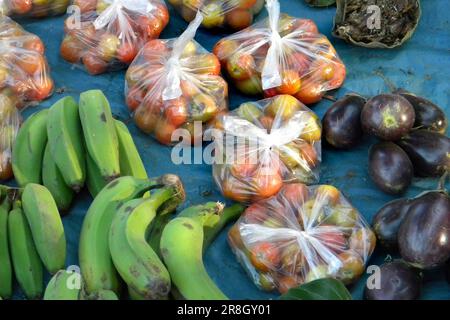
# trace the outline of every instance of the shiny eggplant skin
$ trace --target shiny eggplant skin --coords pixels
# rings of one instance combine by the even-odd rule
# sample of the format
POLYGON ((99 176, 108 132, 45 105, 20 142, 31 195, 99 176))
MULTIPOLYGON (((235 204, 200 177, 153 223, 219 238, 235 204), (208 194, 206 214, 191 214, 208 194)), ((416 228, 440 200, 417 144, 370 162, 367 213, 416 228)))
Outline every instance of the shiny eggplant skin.
POLYGON ((400 227, 398 234, 398 243, 400 254, 405 261, 417 268, 422 269, 430 269, 444 265, 450 257, 450 197, 443 192, 437 191, 430 191, 412 200, 405 218, 400 227))
POLYGON ((410 200, 405 198, 394 200, 384 205, 375 215, 372 223, 373 229, 377 237, 379 243, 384 247, 388 249, 396 249, 398 244, 397 235, 401 224, 406 216, 409 208, 410 200))
POLYGON ((326 141, 332 146, 339 149, 348 149, 356 145, 360 140, 363 134, 360 121, 362 109, 366 101, 363 97, 353 94, 348 94, 334 103, 332 105, 325 114, 322 121, 323 125, 323 130, 326 141))
POLYGON ((436 132, 425 130, 416 130, 398 141, 398 145, 407 153, 414 167, 415 173, 420 176, 431 177, 438 177, 450 170, 450 138, 436 132))
POLYGON ((414 109, 408 100, 399 95, 393 94, 380 94, 368 100, 364 106, 361 113, 361 123, 364 132, 375 136, 383 140, 392 141, 398 140, 409 132, 413 127, 415 120, 415 114, 414 109))
POLYGON ((386 263, 380 266, 380 285, 379 289, 369 289, 367 283, 365 288, 364 295, 367 300, 414 300, 420 297, 422 281, 419 272, 401 260, 397 260, 392 262, 386 263))
POLYGON ((412 180, 414 172, 412 164, 406 153, 398 146, 391 142, 381 142, 372 146, 369 152, 369 175, 377 186, 383 191, 389 194, 401 194, 408 188, 412 180))
POLYGON ((438 106, 432 102, 426 99, 404 90, 398 90, 397 93, 405 98, 410 102, 413 107, 415 111, 415 119, 414 128, 420 128, 438 132, 444 134, 446 130, 448 125, 448 121, 446 116, 443 110, 438 106))

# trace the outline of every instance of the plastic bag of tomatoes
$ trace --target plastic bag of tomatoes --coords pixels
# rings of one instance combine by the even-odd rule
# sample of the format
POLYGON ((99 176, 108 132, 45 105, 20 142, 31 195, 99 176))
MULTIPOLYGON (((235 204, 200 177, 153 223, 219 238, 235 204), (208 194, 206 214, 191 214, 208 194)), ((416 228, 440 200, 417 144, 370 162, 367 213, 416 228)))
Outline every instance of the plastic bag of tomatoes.
POLYGON ((360 277, 365 269, 365 265, 374 250, 376 239, 374 234, 359 213, 335 187, 328 185, 307 187, 302 184, 286 184, 277 195, 251 205, 231 229, 228 237, 230 245, 240 262, 258 287, 266 291, 277 290, 284 293, 291 288, 319 278, 330 277, 340 279, 346 284, 352 283, 360 277))
POLYGON ((89 73, 95 75, 110 71, 122 69, 129 65, 146 42, 158 37, 169 21, 169 16, 167 8, 162 0, 75 0, 74 4, 78 9, 80 14, 75 13, 66 19, 64 28, 65 35, 60 48, 61 56, 70 63, 82 63, 89 73))
POLYGON ((70 3, 70 0, 0 0, 0 13, 9 16, 16 18, 28 17, 39 18, 50 16, 60 15, 65 13, 67 8, 70 3))
POLYGON ((176 9, 187 22, 192 21, 195 17, 197 11, 201 12, 204 18, 202 24, 202 26, 209 29, 214 28, 223 28, 230 29, 235 31, 243 29, 248 27, 252 24, 254 16, 260 12, 264 5, 264 0, 169 0, 168 2, 173 5, 176 9))
POLYGON ((277 0, 268 0, 266 6, 270 17, 239 32, 222 39, 216 44, 213 51, 218 57, 226 73, 240 91, 249 95, 263 95, 269 97, 279 94, 291 94, 307 105, 320 101, 326 91, 340 87, 345 79, 346 71, 345 66, 338 56, 334 48, 326 37, 318 33, 318 29, 314 22, 310 20, 294 18, 287 15, 280 15, 280 7, 277 0))
POLYGON ((49 68, 44 53, 44 46, 41 40, 35 35, 27 32, 18 24, 6 16, 0 16, 0 94, 2 102, 8 101, 8 105, 11 104, 18 108, 22 108, 28 105, 36 103, 46 98, 51 95, 53 88, 53 82, 50 77, 49 68))
POLYGON ((198 14, 179 38, 164 40, 153 40, 147 43, 130 66, 126 74, 126 102, 129 108, 134 114, 134 120, 137 126, 143 131, 154 136, 161 144, 172 145, 178 143, 180 138, 186 143, 201 143, 204 129, 208 128, 215 120, 216 116, 228 109, 228 85, 220 75, 220 63, 215 55, 207 51, 193 40, 196 31, 202 20, 202 15, 198 14))
POLYGON ((0 93, 0 181, 6 180, 12 178, 13 174, 11 164, 12 148, 16 136, 21 122, 21 117, 19 111, 15 106, 12 99, 6 95, 0 93))
POLYGON ((217 185, 225 196, 239 202, 250 203, 272 196, 278 192, 284 183, 296 181, 311 184, 318 182, 319 178, 319 167, 321 160, 321 126, 318 116, 291 95, 280 95, 256 102, 245 102, 228 114, 219 117, 214 126, 223 134, 214 134, 215 152, 215 162, 213 166, 213 176, 217 185))

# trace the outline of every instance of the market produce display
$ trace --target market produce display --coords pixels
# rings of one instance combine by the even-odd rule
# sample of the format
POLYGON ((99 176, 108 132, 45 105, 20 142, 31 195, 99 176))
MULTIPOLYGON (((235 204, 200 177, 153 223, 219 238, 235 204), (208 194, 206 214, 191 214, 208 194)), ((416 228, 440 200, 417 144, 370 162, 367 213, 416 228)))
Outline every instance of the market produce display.
POLYGON ((0 246, 2 250, 0 256, 1 269, 0 276, 0 293, 3 298, 10 298, 12 294, 13 273, 27 298, 36 299, 42 297, 44 285, 43 278, 45 269, 52 274, 63 268, 65 264, 66 254, 66 240, 62 221, 55 202, 49 190, 43 186, 37 184, 29 183, 25 188, 19 189, 0 186, 0 246))
POLYGON ((281 188, 283 183, 296 181, 310 184, 319 182, 319 166, 321 159, 321 130, 320 121, 314 113, 295 98, 289 95, 280 95, 255 102, 246 102, 231 112, 220 117, 215 125, 221 134, 215 139, 216 161, 213 165, 213 178, 225 197, 241 202, 249 203, 275 195, 281 188))
POLYGON ((71 1, 69 0, 2 0, 0 2, 0 14, 10 16, 14 18, 24 18, 22 17, 41 18, 64 14, 71 1))
POLYGON ((92 90, 81 93, 79 106, 73 97, 67 96, 59 100, 48 109, 42 110, 33 114, 24 122, 17 135, 12 154, 12 168, 16 180, 20 187, 24 187, 30 183, 42 184, 49 189, 60 211, 67 212, 70 208, 76 193, 80 192, 86 184, 93 197, 110 181, 119 176, 131 176, 143 179, 148 178, 144 166, 130 133, 123 123, 113 118, 108 100, 100 90, 92 90))
POLYGON ((221 62, 224 70, 239 91, 249 95, 263 95, 269 97, 279 94, 291 94, 306 104, 312 104, 321 100, 326 91, 340 87, 343 83, 346 75, 346 70, 345 66, 338 56, 334 48, 327 38, 319 33, 316 25, 312 20, 294 18, 284 14, 280 15, 280 6, 277 0, 268 0, 266 6, 270 17, 239 32, 222 39, 216 44, 213 51, 221 62))
POLYGON ((250 205, 229 233, 229 242, 236 256, 257 286, 264 290, 270 291, 275 289, 283 293, 296 286, 319 278, 334 277, 348 284, 355 282, 363 274, 367 262, 375 247, 375 235, 359 213, 336 188, 330 185, 323 185, 308 187, 302 184, 286 184, 276 196, 250 205))
POLYGON ((61 56, 67 61, 74 64, 81 63, 89 73, 95 75, 114 70, 122 69, 129 65, 142 47, 150 40, 157 38, 168 23, 169 19, 168 11, 163 1, 157 0, 138 0, 134 1, 118 0, 75 0, 74 5, 78 7, 81 14, 78 21, 76 15, 71 16, 66 19, 64 27, 65 35, 60 48, 61 56))
POLYGON ((134 114, 134 121, 139 128, 146 133, 151 134, 161 143, 168 145, 177 143, 183 132, 188 133, 192 143, 201 142, 202 132, 197 133, 195 122, 206 128, 214 121, 216 116, 228 108, 228 85, 220 75, 220 63, 215 55, 208 52, 194 40, 195 33, 203 18, 200 13, 179 38, 174 39, 149 41, 130 66, 126 74, 126 102, 129 108, 134 114), (172 142, 172 135, 177 129, 181 129, 177 135, 176 140, 172 142))
POLYGON ((214 28, 224 28, 234 30, 241 30, 251 25, 255 16, 261 11, 264 5, 264 0, 182 0, 168 0, 169 3, 175 7, 185 21, 190 22, 195 18, 197 11, 200 11, 203 16, 202 26, 209 29, 214 28))
POLYGON ((9 18, 5 16, 0 15, 0 95, 2 103, 8 104, 12 104, 19 108, 42 101, 52 93, 53 89, 53 81, 50 76, 50 71, 44 54, 45 48, 43 43, 39 37, 26 31, 18 24, 9 18))

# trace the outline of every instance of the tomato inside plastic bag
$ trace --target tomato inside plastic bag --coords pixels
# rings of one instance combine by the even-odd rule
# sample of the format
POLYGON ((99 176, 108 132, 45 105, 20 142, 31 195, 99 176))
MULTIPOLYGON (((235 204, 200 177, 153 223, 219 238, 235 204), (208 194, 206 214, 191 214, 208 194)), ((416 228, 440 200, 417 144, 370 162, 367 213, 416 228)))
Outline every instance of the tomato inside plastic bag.
POLYGON ((216 161, 213 165, 213 176, 217 185, 225 196, 239 202, 249 203, 272 196, 278 192, 284 183, 291 182, 301 182, 309 184, 318 182, 321 157, 321 125, 317 115, 292 96, 288 95, 280 95, 275 97, 253 102, 244 103, 228 114, 222 116, 216 121, 215 128, 221 131, 222 135, 215 138, 216 161))
POLYGON ((74 5, 78 8, 65 22, 65 36, 61 44, 60 53, 65 60, 71 63, 82 63, 89 73, 94 75, 114 70, 123 69, 131 63, 139 51, 149 40, 157 38, 168 23, 169 17, 167 8, 161 0, 75 0, 74 5))
POLYGON ((45 0, 41 1, 37 0, 0 0, 0 14, 2 14, 16 18, 28 17, 39 18, 50 16, 60 15, 65 13, 67 8, 71 1, 69 0, 45 0))
POLYGON ((126 101, 129 108, 134 114, 134 119, 138 127, 143 131, 154 136, 160 143, 169 145, 177 143, 179 140, 171 141, 175 130, 179 129, 177 136, 193 142, 201 142, 203 128, 207 128, 213 122, 217 116, 228 108, 228 85, 220 75, 220 63, 215 55, 210 53, 193 40, 196 31, 202 21, 202 17, 199 13, 196 18, 179 38, 164 40, 154 40, 147 43, 130 66, 126 74, 126 101), (200 128, 196 129, 196 122, 200 128))
POLYGON ((49 68, 44 53, 44 45, 41 40, 37 36, 27 32, 21 28, 22 27, 6 16, 0 17, 0 94, 3 102, 7 100, 15 106, 19 108, 41 101, 50 96, 53 90, 53 82, 50 77, 49 68))
POLYGON ((320 278, 329 277, 340 279, 346 284, 354 283, 365 271, 365 265, 374 249, 376 237, 359 213, 335 187, 328 185, 313 186, 309 187, 299 183, 285 185, 281 191, 275 196, 251 205, 231 229, 229 233, 229 243, 237 258, 259 288, 268 291, 276 289, 282 293, 301 284, 320 278))
POLYGON ((224 28, 237 31, 245 28, 251 25, 255 16, 261 11, 264 5, 264 0, 169 0, 168 2, 173 5, 183 18, 185 21, 190 22, 195 18, 197 11, 201 12, 203 16, 202 26, 206 28, 224 28))
POLYGON ((325 36, 318 33, 317 25, 312 20, 294 18, 284 14, 280 15, 280 6, 277 0, 268 0, 266 6, 269 14, 268 18, 230 36, 223 38, 215 45, 214 50, 227 74, 234 82, 238 90, 249 95, 263 95, 269 97, 279 94, 289 94, 294 96, 304 103, 309 104, 315 103, 321 100, 326 91, 340 87, 343 83, 346 75, 346 69, 333 46, 325 36))

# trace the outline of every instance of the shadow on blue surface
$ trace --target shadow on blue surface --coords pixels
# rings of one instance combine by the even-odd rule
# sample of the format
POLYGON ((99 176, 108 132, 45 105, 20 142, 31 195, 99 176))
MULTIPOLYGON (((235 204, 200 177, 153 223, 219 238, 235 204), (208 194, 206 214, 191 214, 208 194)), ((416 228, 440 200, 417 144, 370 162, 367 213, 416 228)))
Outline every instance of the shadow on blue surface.
MULTIPOLYGON (((316 9, 308 7, 303 0, 281 0, 281 11, 297 17, 313 19, 318 25, 321 32, 330 38, 347 67, 348 77, 343 87, 333 94, 338 98, 351 91, 368 96, 387 91, 386 79, 396 85, 428 98, 445 109, 446 115, 450 116, 450 28, 448 14, 450 7, 448 0, 434 0, 422 1, 422 18, 416 33, 410 41, 400 48, 392 50, 373 50, 351 46, 330 36, 335 8, 316 9)), ((95 88, 103 90, 111 103, 115 116, 127 122, 150 175, 154 176, 166 173, 178 174, 184 182, 187 194, 186 206, 207 201, 224 200, 213 183, 210 166, 204 165, 172 165, 170 148, 162 146, 149 137, 138 131, 132 122, 124 102, 124 71, 96 76, 90 76, 78 66, 72 66, 59 57, 59 46, 63 36, 63 17, 42 20, 20 21, 27 30, 39 35, 45 43, 52 74, 57 89, 54 95, 38 107, 24 111, 26 116, 41 108, 48 108, 51 104, 65 95, 72 95, 77 98, 80 92, 95 88)), ((324 149, 321 173, 321 182, 336 185, 360 211, 369 222, 376 211, 386 202, 393 199, 377 189, 367 176, 367 163, 368 149, 373 140, 367 138, 357 148, 346 152, 324 149)), ((234 257, 226 241, 226 235, 224 231, 208 251, 205 258, 207 270, 219 286, 231 299, 259 299, 276 298, 277 295, 263 293, 254 286, 234 257)), ((85 192, 79 196, 70 214, 63 219, 68 241, 68 252, 67 265, 77 264, 78 238, 84 215, 91 201, 90 196, 85 192)), ((423 299, 450 299, 450 288, 442 273, 437 272, 427 277, 423 295, 423 299)), ((170 38, 178 36, 187 25, 171 7, 171 21, 160 38, 170 38)), ((415 179, 405 196, 411 197, 436 186, 436 179, 415 179)), ((223 34, 200 30, 195 39, 209 51, 223 34)), ((235 108, 241 103, 251 99, 239 94, 230 86, 231 108, 235 108)), ((324 100, 312 108, 321 118, 332 102, 324 100)), ((350 289, 355 299, 361 299, 365 277, 350 289)), ((381 264, 388 254, 377 249, 369 264, 381 264)), ((262 19, 266 15, 262 12, 257 19, 262 19)), ((22 298, 21 294, 17 291, 16 298, 22 298)))

